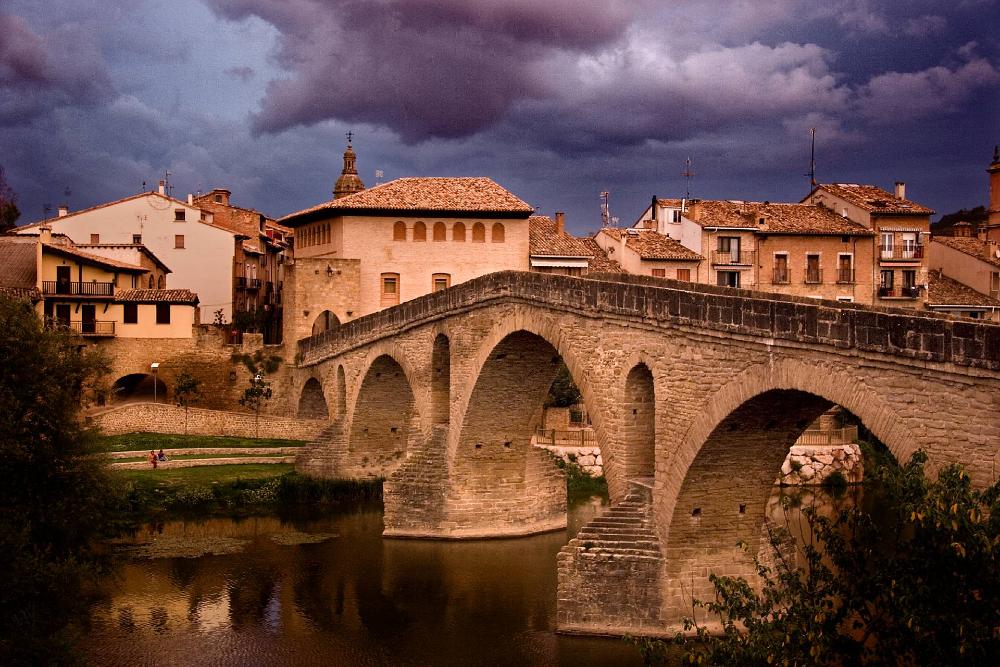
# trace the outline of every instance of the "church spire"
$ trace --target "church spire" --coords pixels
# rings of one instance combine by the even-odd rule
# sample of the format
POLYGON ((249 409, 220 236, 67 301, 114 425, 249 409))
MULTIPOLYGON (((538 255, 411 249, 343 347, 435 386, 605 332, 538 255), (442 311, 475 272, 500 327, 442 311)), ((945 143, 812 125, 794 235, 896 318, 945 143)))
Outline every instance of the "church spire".
POLYGON ((336 181, 333 192, 335 200, 355 193, 364 190, 365 186, 358 175, 356 167, 356 155, 352 147, 353 132, 348 132, 346 136, 348 140, 347 148, 343 155, 343 168, 340 176, 336 181))

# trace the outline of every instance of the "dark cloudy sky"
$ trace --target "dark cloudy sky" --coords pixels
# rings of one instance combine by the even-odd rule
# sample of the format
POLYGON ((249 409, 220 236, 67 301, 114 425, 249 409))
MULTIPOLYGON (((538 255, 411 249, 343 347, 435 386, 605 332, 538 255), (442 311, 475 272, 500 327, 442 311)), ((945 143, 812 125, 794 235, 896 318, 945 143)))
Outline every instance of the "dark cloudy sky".
POLYGON ((1000 135, 1000 0, 730 0, 87 0, 0 0, 0 161, 19 196, 25 222, 41 217, 44 204, 68 203, 78 208, 132 194, 170 169, 176 195, 223 185, 233 191, 234 202, 280 216, 329 198, 340 164, 346 130, 354 130, 360 176, 370 185, 381 168, 387 179, 417 175, 489 175, 546 214, 563 208, 573 229, 581 232, 599 225, 599 191, 609 190, 613 214, 630 223, 654 195, 682 196, 684 157, 694 159, 693 196, 798 201, 807 191, 809 128, 816 126, 819 180, 873 182, 890 188, 894 179, 906 180, 910 197, 942 212, 986 202, 986 166, 1000 135))

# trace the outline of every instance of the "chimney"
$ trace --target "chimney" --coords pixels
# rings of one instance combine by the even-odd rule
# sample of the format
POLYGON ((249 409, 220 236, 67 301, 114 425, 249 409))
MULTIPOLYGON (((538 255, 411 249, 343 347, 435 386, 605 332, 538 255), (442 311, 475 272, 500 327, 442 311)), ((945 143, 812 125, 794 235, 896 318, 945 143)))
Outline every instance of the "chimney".
POLYGON ((187 202, 189 206, 193 206, 194 204, 194 195, 190 193, 189 193, 187 197, 187 202))
POLYGON ((558 235, 565 235, 565 214, 561 211, 557 211, 555 214, 556 230, 558 235))
POLYGON ((651 210, 652 211, 651 218, 655 222, 657 219, 657 215, 658 199, 655 195, 652 197, 651 210))
POLYGON ((620 230, 620 243, 619 256, 618 260, 621 264, 624 262, 626 243, 627 245, 627 235, 624 230, 620 230))
POLYGON ((48 244, 52 243, 52 237, 51 228, 47 225, 43 225, 39 227, 39 238, 40 242, 48 244))
POLYGON ((63 217, 69 214, 69 208, 67 204, 60 204, 57 209, 58 213, 58 217, 63 217))
POLYGON ((166 195, 166 184, 164 180, 160 180, 158 183, 158 193, 161 195, 166 195))
POLYGON ((894 182, 894 194, 897 199, 906 199, 906 189, 905 182, 899 181, 894 182))

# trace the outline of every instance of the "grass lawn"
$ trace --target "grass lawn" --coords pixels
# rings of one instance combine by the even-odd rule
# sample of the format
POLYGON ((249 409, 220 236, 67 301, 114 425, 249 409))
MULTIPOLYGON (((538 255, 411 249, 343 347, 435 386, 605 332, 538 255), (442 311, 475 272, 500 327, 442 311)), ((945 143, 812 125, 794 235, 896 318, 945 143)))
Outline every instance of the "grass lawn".
POLYGON ((122 435, 95 437, 95 452, 140 451, 183 448, 217 448, 256 447, 294 447, 306 445, 305 440, 261 439, 230 437, 148 433, 133 433, 122 435))
MULTIPOLYGON (((234 453, 232 454, 198 454, 172 455, 168 456, 168 461, 206 459, 229 458, 258 457, 281 458, 286 455, 280 453, 270 454, 244 453, 234 453)), ((111 459, 106 459, 110 463, 121 463, 147 461, 146 456, 134 457, 111 459)))
POLYGON ((293 471, 293 464, 246 464, 244 465, 227 465, 172 469, 149 470, 111 470, 114 476, 125 481, 131 481, 142 487, 158 486, 190 488, 195 487, 211 487, 214 483, 223 484, 236 481, 277 477, 293 471))

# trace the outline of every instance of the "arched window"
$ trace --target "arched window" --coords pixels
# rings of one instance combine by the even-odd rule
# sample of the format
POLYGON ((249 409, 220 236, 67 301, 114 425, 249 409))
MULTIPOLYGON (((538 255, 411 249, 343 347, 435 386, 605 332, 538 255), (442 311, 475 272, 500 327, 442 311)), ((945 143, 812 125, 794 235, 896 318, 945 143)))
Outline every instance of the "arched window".
POLYGON ((433 227, 433 241, 446 241, 447 230, 445 224, 442 222, 436 222, 433 227))
POLYGON ((481 243, 485 242, 485 227, 482 223, 478 222, 473 225, 472 234, 472 241, 481 243))
POLYGON ((158 277, 157 286, 157 288, 162 290, 165 286, 165 282, 164 277, 162 274, 158 277))
POLYGON ((398 221, 394 223, 393 230, 393 241, 406 241, 406 225, 403 221, 398 221))
POLYGON ((426 226, 424 222, 419 221, 414 224, 413 231, 413 241, 426 241, 426 226))
POLYGON ((466 238, 466 228, 463 222, 458 222, 453 226, 452 235, 453 241, 465 242, 466 238))
POLYGON ((491 232, 491 241, 494 243, 499 243, 504 242, 505 238, 505 230, 504 225, 498 222, 493 224, 491 232))
POLYGON ((154 281, 154 276, 150 274, 148 281, 148 287, 149 289, 153 289, 155 284, 154 281))

